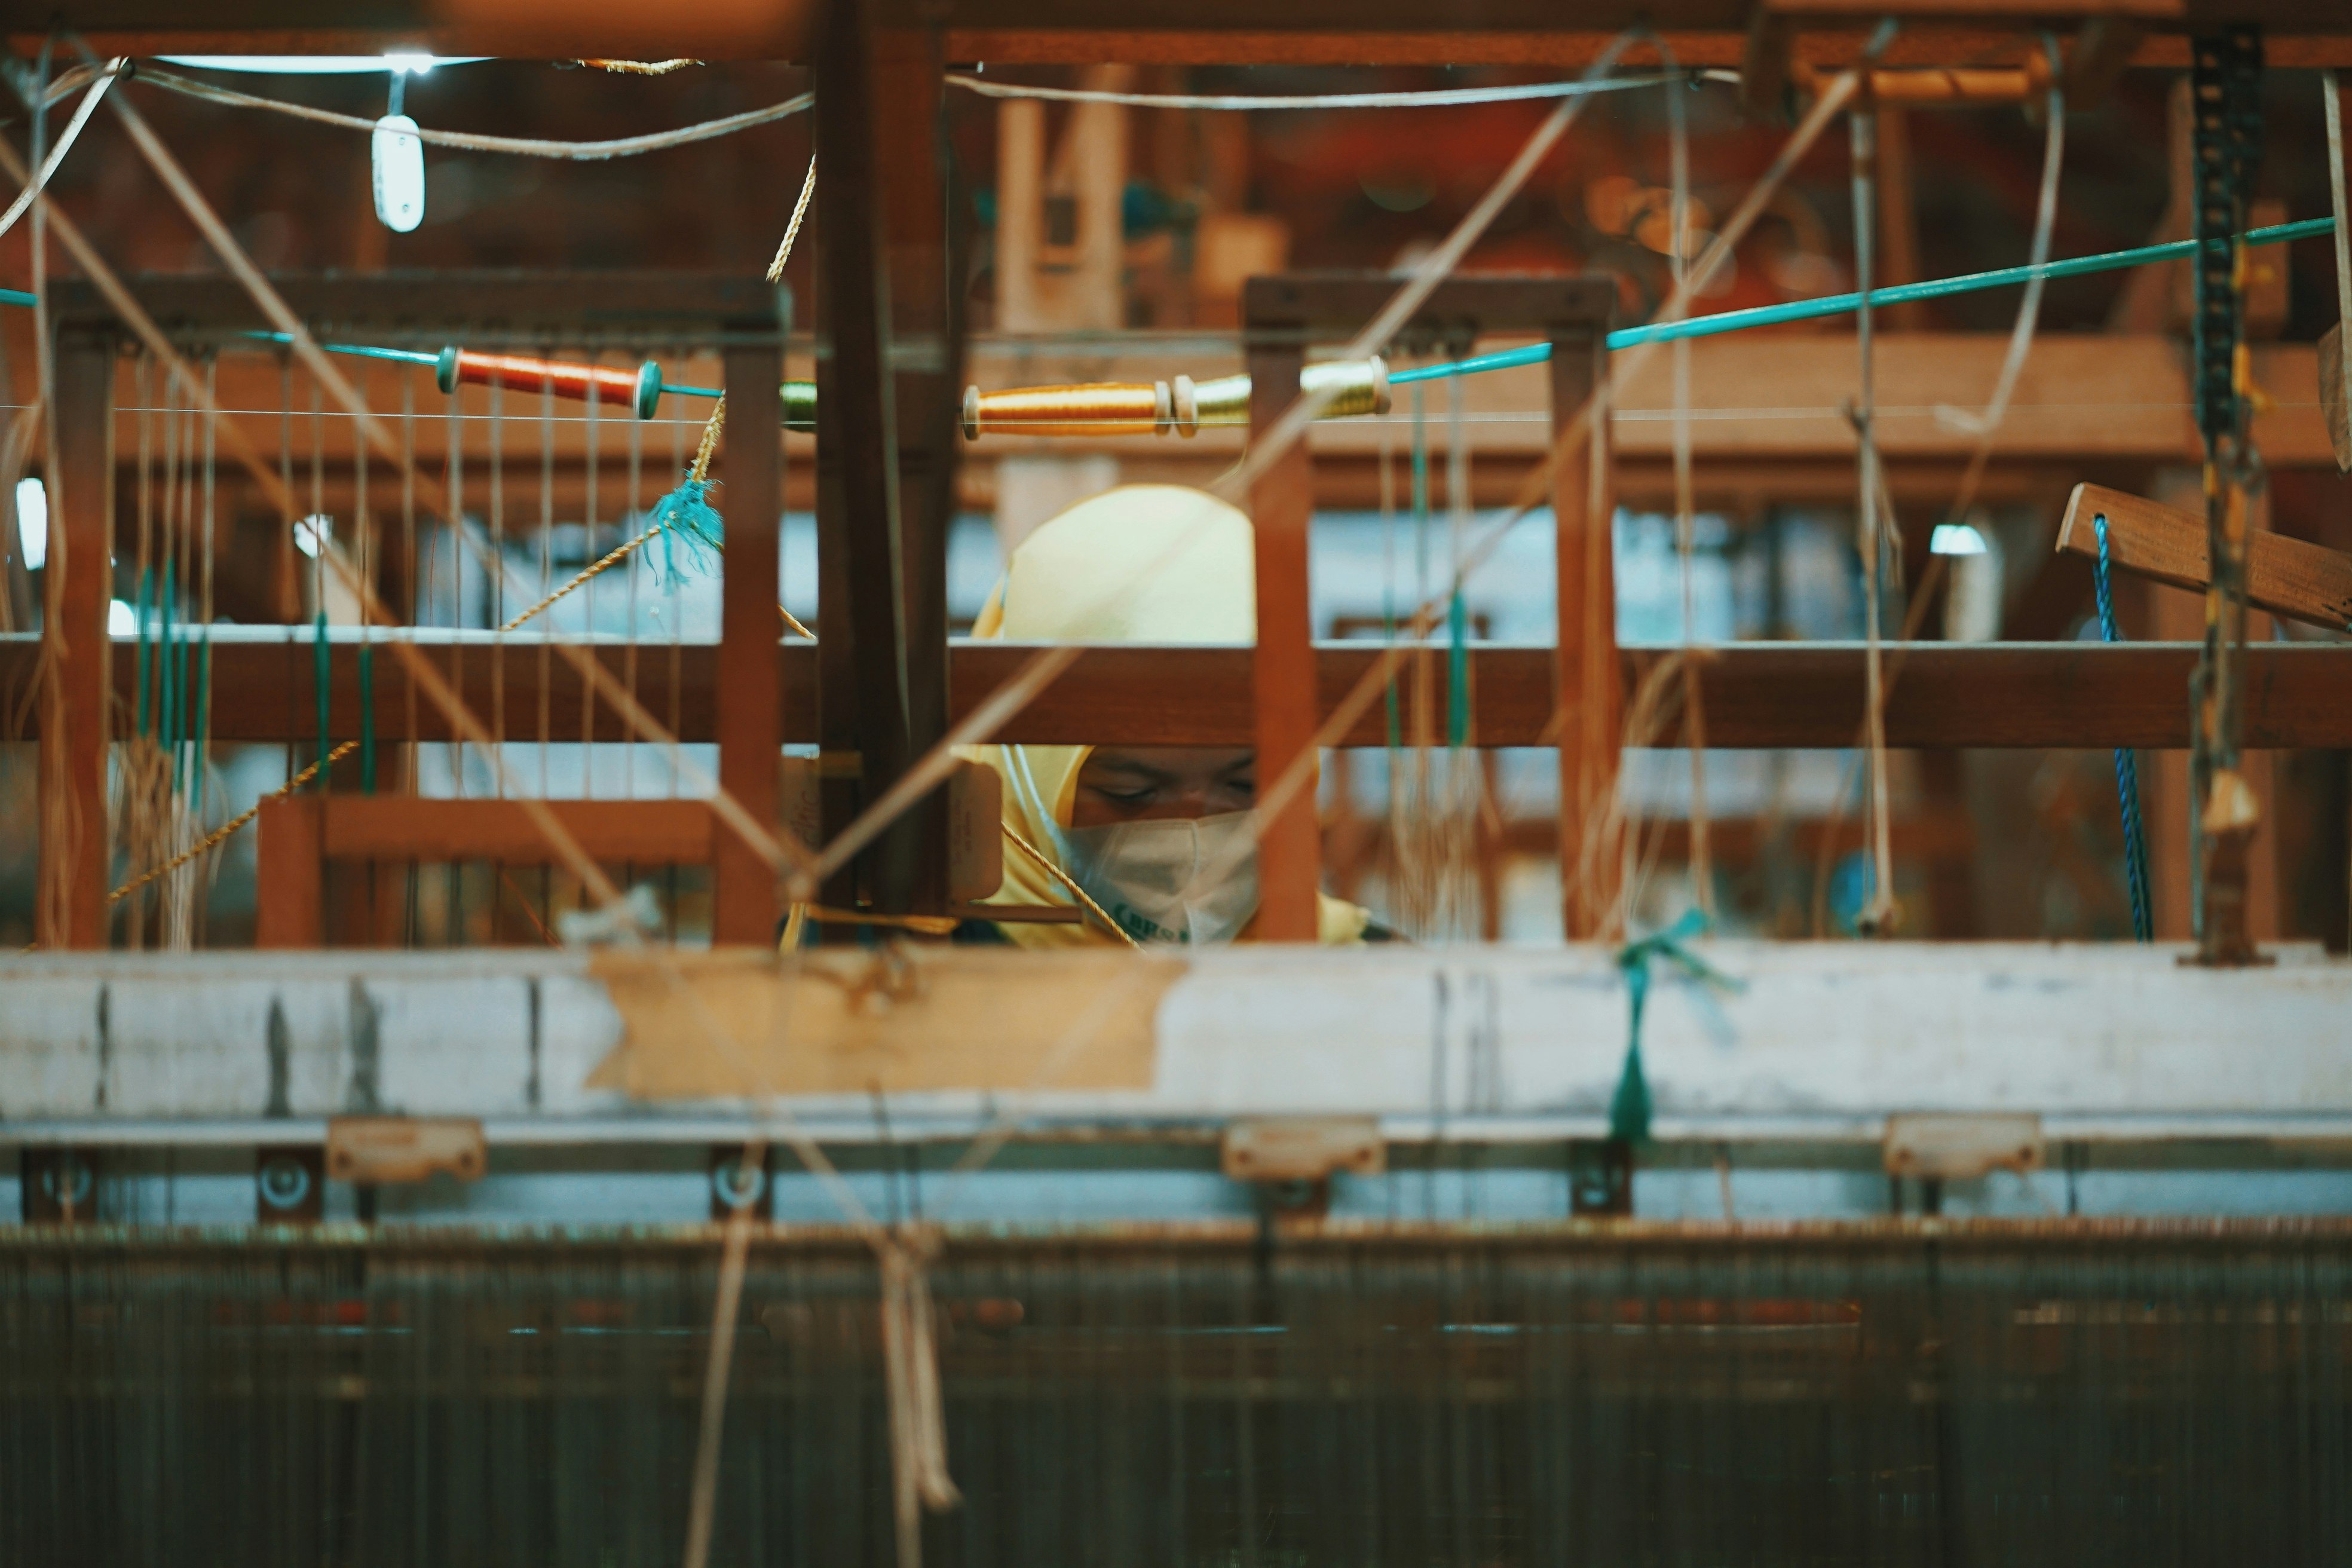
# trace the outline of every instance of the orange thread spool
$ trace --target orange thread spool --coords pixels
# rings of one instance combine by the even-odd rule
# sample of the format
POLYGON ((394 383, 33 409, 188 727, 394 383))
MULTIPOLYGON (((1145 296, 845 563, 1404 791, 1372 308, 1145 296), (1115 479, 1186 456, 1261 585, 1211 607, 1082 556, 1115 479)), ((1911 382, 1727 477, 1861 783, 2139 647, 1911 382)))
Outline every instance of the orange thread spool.
POLYGON ((1113 436, 1147 435, 1167 430, 1174 416, 1166 384, 1096 384, 981 393, 976 387, 968 392, 963 413, 966 436, 1022 433, 1055 436, 1113 436))
POLYGON ((577 401, 590 400, 631 408, 639 419, 651 417, 661 394, 660 366, 649 360, 635 370, 513 355, 493 354, 451 347, 443 350, 436 365, 436 378, 442 392, 453 392, 458 384, 499 385, 510 389, 545 393, 577 401))

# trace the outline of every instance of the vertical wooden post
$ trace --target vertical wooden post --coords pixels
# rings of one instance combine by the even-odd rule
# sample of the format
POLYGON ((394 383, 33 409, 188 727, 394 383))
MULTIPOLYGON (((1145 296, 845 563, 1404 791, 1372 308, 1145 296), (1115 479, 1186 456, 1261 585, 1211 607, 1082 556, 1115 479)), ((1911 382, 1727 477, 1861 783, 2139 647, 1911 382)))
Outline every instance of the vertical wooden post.
MULTIPOLYGON (((814 110, 816 141, 824 175, 818 185, 816 230, 824 306, 823 335, 832 351, 820 363, 822 503, 832 514, 820 520, 820 657, 825 675, 823 773, 854 777, 856 795, 836 788, 827 793, 826 831, 846 825, 840 814, 878 797, 908 766, 902 573, 895 399, 885 350, 890 335, 880 172, 870 29, 858 0, 827 0, 817 18, 817 71, 828 84, 814 110), (835 735, 855 744, 853 751, 834 751, 835 735)), ((859 872, 835 880, 824 896, 835 903, 851 904, 861 880, 879 908, 903 911, 911 894, 911 864, 902 832, 887 834, 859 859, 859 872)))
MULTIPOLYGON (((921 349, 892 374, 898 481, 905 721, 908 763, 943 739, 949 728, 947 547, 956 504, 955 465, 961 442, 962 250, 950 232, 951 199, 942 164, 943 65, 937 31, 884 27, 875 34, 875 98, 891 109, 876 122, 890 331, 899 342, 921 349)), ((885 862, 892 868, 890 902, 916 912, 940 914, 948 905, 948 795, 938 788, 908 813, 885 862)))
POLYGON ((1620 763, 1622 697, 1615 625, 1613 517, 1607 351, 1602 333, 1589 330, 1554 336, 1550 364, 1554 438, 1590 400, 1589 430, 1558 472, 1553 494, 1556 531, 1558 625, 1556 681, 1559 722, 1560 854, 1565 934, 1572 941, 1616 937, 1618 897, 1622 877, 1622 829, 1608 819, 1620 763))
POLYGON ((263 802, 257 822, 257 918, 255 945, 262 949, 314 949, 325 945, 325 901, 323 843, 324 797, 305 793, 263 802))
POLYGON ((70 329, 58 331, 56 342, 56 472, 46 476, 49 510, 43 629, 44 652, 52 664, 40 687, 39 872, 34 937, 43 949, 99 949, 107 946, 110 854, 106 799, 110 645, 108 618, 112 576, 112 344, 106 339, 70 329))
MULTIPOLYGON (((728 412, 720 457, 727 544, 722 572, 720 666, 726 674, 715 692, 720 783, 763 825, 780 821, 782 679, 781 621, 777 612, 782 501, 782 321, 741 322, 744 337, 726 348, 723 360, 728 412)), ((774 877, 763 858, 730 833, 713 837, 713 943, 773 944, 781 910, 774 877)))
MULTIPOLYGON (((1265 790, 1313 745, 1317 707, 1308 576, 1308 548, 1313 500, 1311 457, 1303 439, 1260 476, 1250 492, 1255 543, 1256 637, 1253 666, 1257 781, 1265 790)), ((1253 932, 1261 941, 1312 942, 1318 937, 1320 853, 1316 790, 1303 788, 1264 829, 1259 845, 1260 904, 1253 932)), ((1281 279, 1260 278, 1245 284, 1244 308, 1246 361, 1251 378, 1251 441, 1257 441, 1297 397, 1304 363, 1303 316, 1285 308, 1289 291, 1281 279)))

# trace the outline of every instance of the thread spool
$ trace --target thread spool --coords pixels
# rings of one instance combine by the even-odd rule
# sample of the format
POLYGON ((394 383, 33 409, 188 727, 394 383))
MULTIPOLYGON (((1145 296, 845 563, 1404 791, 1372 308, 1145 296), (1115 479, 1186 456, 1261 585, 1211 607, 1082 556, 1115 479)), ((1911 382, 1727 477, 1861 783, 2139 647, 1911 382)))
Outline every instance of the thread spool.
POLYGON ((963 408, 966 437, 1013 433, 1063 436, 1126 436, 1164 433, 1172 423, 1171 391, 1165 382, 1147 384, 1092 384, 982 393, 977 387, 968 388, 963 408))
POLYGON ((634 371, 614 367, 467 351, 453 345, 443 350, 436 363, 437 384, 444 393, 454 392, 459 384, 499 384, 509 389, 544 393, 582 402, 593 398, 601 403, 630 408, 638 419, 650 419, 656 409, 663 388, 660 366, 649 359, 634 371))
MULTIPOLYGON (((1251 381, 1245 374, 1197 382, 1187 376, 1150 384, 1099 384, 1016 389, 988 393, 971 386, 964 396, 963 424, 967 437, 1013 433, 1046 436, 1126 436, 1176 433, 1189 437, 1203 426, 1237 426, 1248 424, 1251 381)), ((1386 363, 1376 356, 1363 361, 1318 363, 1305 367, 1300 378, 1303 392, 1332 391, 1322 417, 1352 417, 1385 414, 1391 405, 1386 363)))

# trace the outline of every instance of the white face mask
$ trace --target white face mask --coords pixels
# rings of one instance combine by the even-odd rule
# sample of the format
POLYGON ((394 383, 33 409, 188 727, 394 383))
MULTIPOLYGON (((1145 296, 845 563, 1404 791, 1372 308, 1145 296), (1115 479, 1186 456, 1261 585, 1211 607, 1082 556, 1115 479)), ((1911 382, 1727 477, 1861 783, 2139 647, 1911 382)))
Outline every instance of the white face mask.
POLYGON ((1063 830, 1070 874, 1136 940, 1202 943, 1230 942, 1255 914, 1259 894, 1255 849, 1249 840, 1251 813, 1236 812, 1190 819, 1150 820, 1063 830))

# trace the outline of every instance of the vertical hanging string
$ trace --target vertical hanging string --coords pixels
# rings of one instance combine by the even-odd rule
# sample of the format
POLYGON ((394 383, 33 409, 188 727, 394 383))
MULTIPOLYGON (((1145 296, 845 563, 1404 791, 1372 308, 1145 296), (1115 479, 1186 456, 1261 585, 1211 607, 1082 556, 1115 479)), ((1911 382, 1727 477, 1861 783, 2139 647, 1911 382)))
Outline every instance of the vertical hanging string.
POLYGON ((163 447, 158 552, 163 563, 159 585, 156 662, 158 743, 167 773, 176 743, 173 647, 177 578, 176 516, 181 424, 178 415, 178 377, 175 370, 166 375, 163 411, 163 447))
MULTIPOLYGON (((596 552, 599 472, 602 459, 600 415, 601 400, 590 398, 586 409, 583 548, 583 556, 593 558, 596 552)), ((594 691, 585 680, 582 684, 582 797, 593 798, 595 792, 593 774, 593 728, 594 691)), ((593 637, 596 629, 593 578, 583 588, 583 637, 593 637)), ((601 363, 604 353, 600 351, 592 357, 601 363)), ((582 898, 587 899, 587 889, 582 889, 582 898)))
POLYGON ((2347 178, 2339 81, 2332 67, 2322 71, 2325 123, 2327 146, 2331 209, 2335 222, 2333 237, 2339 313, 2337 330, 2340 385, 2338 391, 2348 418, 2352 418, 2352 210, 2347 210, 2347 178))
MULTIPOLYGON (((640 634, 638 616, 639 563, 633 561, 626 571, 625 626, 627 634, 623 653, 625 688, 635 694, 637 690, 638 644, 640 634)), ((644 436, 642 420, 626 420, 626 499, 625 518, 633 521, 641 515, 644 436)), ((624 798, 635 798, 634 761, 636 746, 621 746, 623 776, 621 793, 624 798)))
POLYGON ((1891 833, 1883 703, 1882 605, 1885 543, 1878 456, 1874 432, 1874 352, 1871 295, 1874 279, 1875 206, 1874 107, 1866 100, 1849 115, 1853 165, 1852 176, 1861 389, 1853 416, 1858 438, 1860 545, 1864 559, 1867 732, 1872 840, 1872 894, 1856 924, 1865 934, 1891 935, 1899 912, 1894 900, 1891 833))
POLYGON ((137 400, 137 470, 136 491, 137 526, 134 625, 136 635, 135 668, 135 735, 143 739, 152 734, 151 676, 153 663, 151 647, 153 587, 152 491, 152 436, 153 363, 151 355, 142 353, 134 367, 134 395, 137 400))
MULTIPOLYGON (((1379 488, 1381 527, 1382 576, 1382 627, 1384 647, 1396 641, 1396 563, 1393 428, 1385 416, 1379 423, 1379 488)), ((1396 682, 1392 678, 1385 689, 1386 732, 1389 759, 1389 788, 1393 794, 1401 740, 1401 717, 1396 682)))
MULTIPOLYGON (((192 821, 201 830, 206 773, 211 746, 211 685, 216 550, 216 426, 209 419, 203 421, 201 559, 203 574, 199 620, 203 641, 198 671, 192 821)), ((216 407, 217 358, 208 354, 205 362, 206 393, 216 407)))
POLYGON ((1470 519, 1470 482, 1465 395, 1461 377, 1448 380, 1448 574, 1453 586, 1448 604, 1447 684, 1444 878, 1442 895, 1448 908, 1448 924, 1456 935, 1473 936, 1480 930, 1476 914, 1475 833, 1479 807, 1475 785, 1484 776, 1466 751, 1471 731, 1471 698, 1467 646, 1469 624, 1460 567, 1470 519))
MULTIPOLYGON (((448 625, 454 629, 449 645, 449 682, 452 689, 462 690, 462 638, 453 633, 469 624, 464 594, 466 552, 460 536, 468 525, 464 508, 464 384, 455 383, 447 392, 445 469, 448 493, 443 531, 448 535, 446 554, 449 562, 448 625)), ((454 735, 445 749, 454 795, 463 798, 467 794, 463 747, 454 735)), ((453 868, 445 878, 446 886, 454 889, 457 877, 453 868)), ((453 891, 449 941, 456 942, 453 891)))
MULTIPOLYGON (((489 625, 494 628, 491 651, 492 737, 502 759, 505 752, 506 720, 503 588, 506 575, 506 542, 503 460, 503 383, 494 376, 488 384, 488 529, 491 545, 487 564, 489 625)), ((506 771, 502 763, 492 769, 492 784, 495 795, 504 797, 506 771)))
MULTIPOLYGON (((554 435, 555 407, 552 383, 542 384, 540 416, 541 471, 540 479, 540 592, 544 593, 553 586, 552 535, 554 524, 554 435)), ((540 627, 538 714, 540 764, 540 793, 543 799, 551 794, 551 652, 549 626, 540 627)), ((554 356, 551 344, 545 351, 546 358, 554 356)))
MULTIPOLYGON (((377 765, 371 617, 363 613, 359 617, 359 643, 355 658, 359 686, 360 761, 362 794, 374 794, 376 789, 377 765)), ((369 459, 368 443, 359 437, 354 425, 354 488, 353 518, 356 533, 356 558, 362 580, 372 586, 377 584, 374 533, 368 496, 369 459)), ((354 382, 362 402, 365 404, 369 379, 364 363, 354 382)), ((396 84, 402 79, 401 73, 393 73, 396 84)))
POLYGON ((184 802, 189 791, 189 777, 195 731, 193 667, 196 637, 192 624, 198 564, 196 560, 198 487, 200 476, 197 456, 201 418, 196 405, 197 387, 188 383, 182 415, 184 427, 180 446, 180 500, 178 521, 179 635, 173 652, 176 719, 176 731, 172 780, 175 799, 184 802))
POLYGON ((329 520, 323 507, 323 436, 321 392, 314 377, 310 379, 310 428, 311 437, 310 536, 315 550, 312 559, 314 696, 317 740, 317 791, 326 793, 330 786, 331 657, 328 633, 326 564, 329 520))
MULTIPOLYGON (((1706 727, 1699 660, 1692 648, 1696 637, 1694 570, 1696 518, 1691 419, 1691 342, 1676 339, 1672 346, 1673 397, 1673 458, 1682 608, 1684 701, 1690 777, 1690 871, 1696 905, 1710 921, 1716 913, 1709 814, 1706 784, 1706 727)), ((1685 293, 1691 240, 1686 89, 1662 38, 1658 43, 1670 73, 1666 88, 1670 137, 1670 265, 1675 297, 1685 293)))
MULTIPOLYGON (((2119 746, 2113 752, 2123 836, 2127 884, 2135 938, 2142 943, 2152 942, 2152 919, 2147 893, 2148 879, 2144 831, 2141 822, 2135 753, 2131 748, 2119 746)), ((2109 644, 2122 641, 2112 602, 2108 518, 2102 512, 2093 519, 2098 550, 2095 572, 2095 599, 2103 639, 2109 644)))

